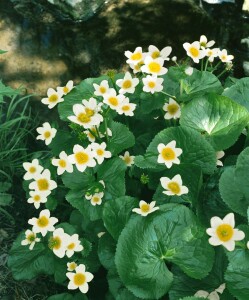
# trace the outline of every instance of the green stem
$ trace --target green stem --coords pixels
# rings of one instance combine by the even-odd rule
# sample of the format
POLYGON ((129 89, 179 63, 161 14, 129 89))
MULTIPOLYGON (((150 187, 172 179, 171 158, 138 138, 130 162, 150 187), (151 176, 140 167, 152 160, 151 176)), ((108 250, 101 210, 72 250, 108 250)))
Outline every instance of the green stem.
POLYGON ((97 139, 99 139, 99 138, 89 127, 88 131, 97 139))
POLYGON ((167 92, 162 91, 160 92, 176 100, 176 97, 172 95, 167 93, 167 92))
POLYGON ((99 139, 101 139, 99 131, 97 126, 95 126, 96 131, 99 139))
POLYGON ((209 62, 208 58, 207 58, 204 70, 205 72, 207 69, 207 67, 209 62))
POLYGON ((223 74, 227 72, 226 68, 225 70, 223 70, 218 76, 217 74, 217 78, 221 77, 223 74))
POLYGON ((203 59, 201 59, 201 73, 203 70, 203 59))
POLYGON ((107 142, 108 143, 109 142, 109 138, 107 130, 108 129, 107 124, 107 119, 105 116, 104 120, 105 130, 105 134, 107 142))
POLYGON ((184 94, 183 93, 183 80, 180 80, 180 95, 184 94))
POLYGON ((211 72, 212 73, 215 71, 222 62, 220 60, 211 72))

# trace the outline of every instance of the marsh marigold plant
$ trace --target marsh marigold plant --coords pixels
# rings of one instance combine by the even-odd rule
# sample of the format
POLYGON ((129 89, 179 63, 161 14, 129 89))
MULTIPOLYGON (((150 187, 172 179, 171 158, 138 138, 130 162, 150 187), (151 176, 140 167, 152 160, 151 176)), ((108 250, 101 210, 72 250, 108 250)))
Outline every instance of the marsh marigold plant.
POLYGON ((29 205, 34 207, 34 216, 27 221, 27 227, 13 244, 8 263, 16 280, 30 280, 41 275, 51 276, 65 290, 61 294, 49 296, 49 300, 62 299, 151 299, 190 300, 199 299, 248 300, 249 290, 249 228, 248 224, 249 206, 249 144, 247 136, 249 117, 249 78, 239 79, 231 77, 233 56, 227 50, 214 47, 215 42, 202 35, 199 40, 183 43, 187 58, 181 62, 174 56, 170 57, 173 52, 170 46, 159 49, 152 44, 145 50, 139 47, 125 51, 125 59, 130 68, 125 74, 112 71, 98 78, 89 78, 76 85, 71 81, 62 87, 48 89, 46 98, 41 99, 45 109, 58 110, 60 120, 38 124, 37 138, 43 147, 47 145, 49 154, 37 156, 24 164, 24 187, 29 205))

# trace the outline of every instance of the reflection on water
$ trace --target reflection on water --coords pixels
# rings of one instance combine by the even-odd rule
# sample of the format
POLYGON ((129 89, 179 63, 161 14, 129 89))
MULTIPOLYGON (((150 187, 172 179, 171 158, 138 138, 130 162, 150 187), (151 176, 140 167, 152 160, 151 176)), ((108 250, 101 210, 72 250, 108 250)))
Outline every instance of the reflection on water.
MULTIPOLYGON (((183 57, 184 53, 182 46, 183 42, 197 40, 201 34, 205 34, 211 39, 216 39, 220 47, 231 47, 230 52, 239 56, 243 53, 235 49, 240 43, 240 38, 244 34, 242 26, 235 26, 234 32, 237 27, 241 34, 231 34, 229 26, 222 27, 219 17, 215 19, 203 9, 199 8, 199 1, 167 0, 122 0, 120 1, 111 1, 102 7, 101 11, 86 22, 75 23, 71 21, 59 20, 52 14, 35 6, 30 8, 26 18, 17 13, 9 1, 0 2, 0 48, 10 51, 6 54, 1 56, 0 67, 0 77, 13 86, 23 85, 27 87, 29 92, 34 92, 40 95, 44 95, 48 87, 56 87, 72 79, 77 82, 86 77, 97 76, 109 69, 115 69, 119 70, 125 67, 124 50, 132 50, 137 46, 142 46, 146 48, 151 44, 156 44, 159 48, 170 44, 173 48, 173 54, 179 57, 183 57)), ((238 64, 237 70, 242 73, 238 64)))

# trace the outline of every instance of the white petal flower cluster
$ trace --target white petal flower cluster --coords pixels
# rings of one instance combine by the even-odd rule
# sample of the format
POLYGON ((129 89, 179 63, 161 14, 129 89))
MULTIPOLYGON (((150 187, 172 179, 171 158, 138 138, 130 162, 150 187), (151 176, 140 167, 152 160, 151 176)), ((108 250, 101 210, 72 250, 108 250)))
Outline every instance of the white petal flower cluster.
POLYGON ((96 188, 93 193, 88 192, 85 196, 86 199, 90 201, 90 202, 93 206, 100 205, 102 204, 102 200, 104 196, 104 191, 103 191, 105 187, 105 184, 103 180, 100 180, 99 183, 101 186, 102 187, 100 191, 99 188, 96 188))
POLYGON ((47 92, 47 97, 43 98, 42 98, 41 102, 46 105, 48 105, 48 108, 51 109, 57 105, 59 103, 64 101, 63 96, 65 96, 67 94, 74 88, 72 79, 71 81, 70 79, 64 87, 57 87, 57 90, 52 89, 54 88, 49 88, 47 92))
POLYGON ((45 141, 45 144, 48 145, 52 142, 52 140, 55 136, 57 132, 57 130, 56 129, 51 127, 51 126, 48 122, 44 122, 46 123, 43 123, 42 127, 39 127, 36 129, 39 134, 36 138, 37 140, 41 140, 45 141))
POLYGON ((185 49, 188 56, 192 59, 194 63, 199 63, 200 60, 206 57, 207 57, 208 61, 212 63, 213 62, 215 58, 219 58, 221 62, 230 63, 234 59, 234 55, 228 55, 226 48, 222 50, 218 48, 210 48, 214 46, 215 42, 216 41, 210 40, 212 41, 208 41, 206 36, 202 34, 199 41, 194 41, 193 43, 189 43, 187 42, 183 44, 183 48, 185 49))
POLYGON ((119 157, 123 160, 127 167, 131 167, 134 163, 135 156, 130 155, 130 154, 127 150, 122 157, 122 155, 119 155, 119 157))
POLYGON ((156 201, 152 201, 151 203, 147 203, 143 200, 142 199, 139 203, 139 208, 136 208, 132 209, 132 211, 145 217, 149 214, 157 210, 159 210, 159 207, 154 206, 156 205, 156 201))

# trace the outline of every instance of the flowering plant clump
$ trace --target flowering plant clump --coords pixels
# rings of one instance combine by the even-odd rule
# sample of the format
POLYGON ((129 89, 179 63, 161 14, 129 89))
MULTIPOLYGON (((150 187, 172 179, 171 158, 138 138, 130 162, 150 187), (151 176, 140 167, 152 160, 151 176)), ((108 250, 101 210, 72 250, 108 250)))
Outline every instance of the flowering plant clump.
POLYGON ((54 277, 55 282, 64 286, 64 292, 48 299, 167 299, 173 300, 186 299, 249 299, 249 227, 248 222, 249 208, 249 153, 247 133, 249 118, 249 79, 225 78, 225 73, 231 70, 233 57, 224 49, 212 48, 215 43, 202 36, 199 41, 183 44, 188 59, 180 63, 175 56, 170 58, 172 50, 170 46, 160 50, 151 44, 146 52, 139 46, 133 51, 124 51, 131 70, 122 75, 111 71, 105 76, 83 80, 77 87, 70 80, 65 87, 48 88, 47 97, 41 100, 50 109, 58 109, 60 122, 46 122, 37 128, 37 138, 50 149, 50 155, 22 163, 25 170, 24 183, 28 203, 34 206, 34 216, 28 221, 27 230, 21 234, 13 244, 8 263, 16 279, 29 280, 42 274, 54 277))

